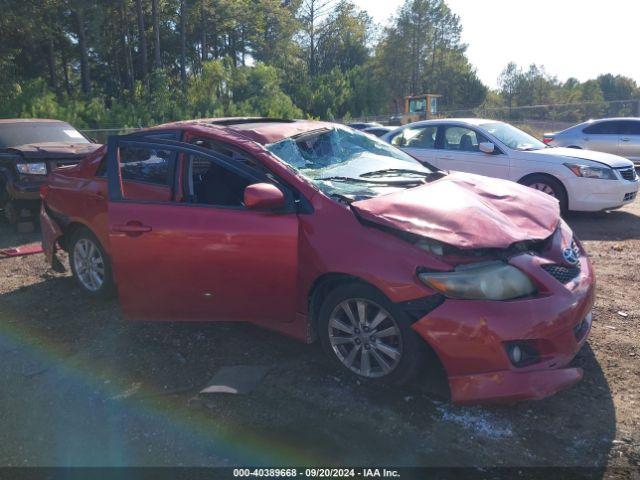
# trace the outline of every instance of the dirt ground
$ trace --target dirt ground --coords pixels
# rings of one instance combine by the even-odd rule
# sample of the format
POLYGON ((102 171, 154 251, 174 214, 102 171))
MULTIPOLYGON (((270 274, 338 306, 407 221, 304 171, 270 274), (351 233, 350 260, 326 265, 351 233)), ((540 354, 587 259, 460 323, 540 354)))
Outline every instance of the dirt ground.
MULTIPOLYGON (((628 477, 632 473, 614 467, 638 467, 640 459, 640 202, 610 213, 573 215, 568 220, 587 247, 596 269, 598 285, 593 328, 588 344, 573 362, 585 369, 584 379, 574 387, 545 400, 498 407, 455 407, 418 383, 400 390, 359 384, 331 367, 317 345, 304 345, 256 327, 239 324, 129 324, 123 321, 117 301, 92 301, 83 296, 69 275, 51 272, 41 255, 0 260, 0 466, 48 466, 281 465, 512 466, 592 466, 604 477, 628 477), (258 365, 269 367, 269 372, 257 389, 246 395, 219 394, 202 397, 197 393, 221 366, 258 365)), ((0 248, 38 240, 38 233, 18 236, 4 224, 0 228, 0 248)))

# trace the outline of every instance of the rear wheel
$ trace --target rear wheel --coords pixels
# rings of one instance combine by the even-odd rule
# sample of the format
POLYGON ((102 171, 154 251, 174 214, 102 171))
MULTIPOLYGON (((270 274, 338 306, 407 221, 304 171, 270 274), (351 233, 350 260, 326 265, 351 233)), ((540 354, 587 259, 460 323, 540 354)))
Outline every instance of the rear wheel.
POLYGON ((84 292, 92 296, 105 298, 111 296, 114 290, 110 262, 102 246, 95 236, 87 228, 80 228, 73 233, 69 246, 69 262, 74 276, 78 284, 84 292))
POLYGON ((520 182, 524 185, 547 194, 557 199, 560 204, 560 209, 563 214, 568 211, 568 201, 566 192, 564 186, 559 181, 552 177, 547 175, 540 175, 536 174, 525 178, 520 182))
POLYGON ((410 323, 405 314, 374 288, 359 284, 351 284, 337 289, 329 294, 320 309, 318 326, 321 340, 326 353, 340 366, 360 378, 372 381, 382 381, 392 383, 405 383, 414 377, 422 363, 424 350, 423 342, 411 328, 410 323))

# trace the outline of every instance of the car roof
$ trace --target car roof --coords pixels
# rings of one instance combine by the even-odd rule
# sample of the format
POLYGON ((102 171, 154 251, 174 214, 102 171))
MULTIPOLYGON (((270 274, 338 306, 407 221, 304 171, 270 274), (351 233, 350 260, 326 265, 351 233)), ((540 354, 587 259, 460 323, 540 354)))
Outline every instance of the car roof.
POLYGON ((263 145, 274 143, 284 139, 312 131, 330 127, 335 124, 327 122, 311 120, 294 120, 257 117, 231 117, 227 118, 215 118, 181 121, 164 124, 154 128, 168 129, 173 128, 197 128, 200 132, 207 130, 232 133, 247 138, 263 145))
POLYGON ((612 117, 608 118, 590 119, 579 125, 597 123, 608 121, 634 121, 638 122, 640 121, 640 117, 612 117))
POLYGON ((442 118, 438 119, 426 120, 415 122, 406 125, 404 126, 417 125, 421 125, 440 124, 444 123, 453 124, 466 125, 477 126, 488 123, 503 123, 499 120, 488 119, 478 118, 442 118))

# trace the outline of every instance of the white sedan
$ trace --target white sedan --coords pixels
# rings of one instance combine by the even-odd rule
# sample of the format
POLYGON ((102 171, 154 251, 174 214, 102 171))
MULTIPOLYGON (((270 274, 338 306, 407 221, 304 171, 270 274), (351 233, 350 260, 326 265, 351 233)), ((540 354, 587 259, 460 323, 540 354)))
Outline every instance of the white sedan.
POLYGON ((598 211, 618 208, 634 200, 638 191, 639 181, 632 162, 619 156, 592 151, 563 148, 551 148, 528 134, 508 124, 494 120, 472 119, 444 119, 416 122, 399 128, 381 137, 386 141, 410 154, 420 161, 424 161, 441 169, 467 172, 515 181, 550 194, 559 201, 562 211, 598 211))

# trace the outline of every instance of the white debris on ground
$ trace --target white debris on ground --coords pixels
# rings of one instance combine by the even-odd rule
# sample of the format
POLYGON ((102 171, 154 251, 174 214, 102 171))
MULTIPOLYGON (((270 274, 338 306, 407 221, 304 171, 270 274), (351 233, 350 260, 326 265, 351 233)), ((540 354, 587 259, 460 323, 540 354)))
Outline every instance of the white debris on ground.
POLYGON ((458 408, 444 404, 437 407, 437 411, 442 415, 441 420, 448 422, 452 422, 457 424, 468 430, 489 438, 499 439, 513 436, 512 426, 507 420, 500 419, 488 412, 474 408, 458 408))

